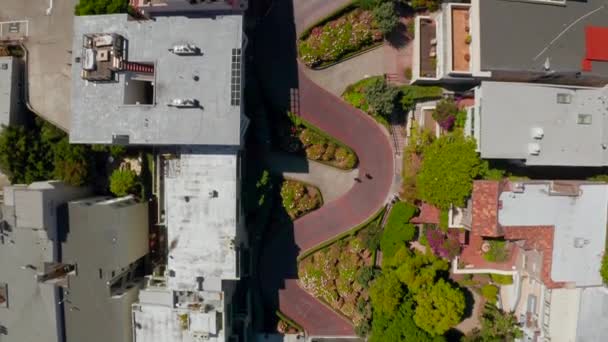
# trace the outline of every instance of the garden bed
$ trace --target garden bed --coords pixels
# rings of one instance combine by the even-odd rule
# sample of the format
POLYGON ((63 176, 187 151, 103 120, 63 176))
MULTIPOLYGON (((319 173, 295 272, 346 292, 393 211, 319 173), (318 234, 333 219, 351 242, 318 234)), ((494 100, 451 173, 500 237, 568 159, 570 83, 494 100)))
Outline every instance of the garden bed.
POLYGON ((288 116, 290 120, 285 123, 285 127, 281 129, 280 146, 286 151, 292 153, 303 151, 308 159, 315 161, 334 167, 345 170, 351 170, 357 165, 358 159, 354 151, 349 147, 296 115, 289 113, 288 116))
POLYGON ((348 103, 354 107, 363 111, 367 113, 375 120, 380 124, 389 129, 389 123, 387 119, 383 116, 375 114, 371 109, 368 100, 366 99, 365 92, 366 88, 378 80, 382 79, 384 76, 373 76, 361 80, 347 87, 341 97, 348 103))
POLYGON ((290 218, 294 220, 322 206, 323 202, 322 196, 320 190, 314 186, 299 181, 287 179, 282 183, 280 193, 283 206, 290 218))
POLYGON ((383 40, 383 34, 378 28, 371 10, 363 10, 352 5, 350 5, 331 15, 328 21, 323 20, 320 24, 308 30, 307 29, 298 42, 298 50, 300 59, 309 67, 323 67, 341 60, 348 57, 353 54, 369 48, 383 40))
POLYGON ((308 256, 299 262, 298 267, 299 283, 307 291, 356 325, 371 317, 371 311, 368 288, 373 276, 373 251, 367 248, 365 241, 366 237, 362 230, 358 234, 339 240, 331 245, 308 256))

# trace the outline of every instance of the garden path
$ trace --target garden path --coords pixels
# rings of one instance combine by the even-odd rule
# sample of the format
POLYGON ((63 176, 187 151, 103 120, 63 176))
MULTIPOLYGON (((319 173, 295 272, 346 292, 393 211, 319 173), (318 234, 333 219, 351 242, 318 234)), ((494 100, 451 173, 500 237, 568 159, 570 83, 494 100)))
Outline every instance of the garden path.
POLYGON ((322 194, 324 202, 330 202, 335 200, 345 194, 351 189, 355 182, 354 178, 358 176, 359 172, 358 169, 347 171, 342 170, 316 162, 308 160, 302 157, 282 152, 273 152, 268 157, 266 161, 268 166, 272 172, 281 173, 283 177, 297 180, 317 186, 320 190, 322 194))
POLYGON ((481 311, 483 310, 484 301, 482 297, 475 291, 469 288, 474 300, 474 304, 473 311, 470 317, 465 319, 456 326, 454 328, 465 334, 467 334, 475 328, 480 328, 481 326, 480 319, 481 315, 481 311))
POLYGON ((306 75, 316 83, 322 85, 324 89, 337 96, 341 96, 347 86, 367 77, 382 75, 385 73, 385 61, 386 59, 384 46, 388 44, 383 45, 362 54, 327 68, 320 70, 316 70, 304 68, 306 75))

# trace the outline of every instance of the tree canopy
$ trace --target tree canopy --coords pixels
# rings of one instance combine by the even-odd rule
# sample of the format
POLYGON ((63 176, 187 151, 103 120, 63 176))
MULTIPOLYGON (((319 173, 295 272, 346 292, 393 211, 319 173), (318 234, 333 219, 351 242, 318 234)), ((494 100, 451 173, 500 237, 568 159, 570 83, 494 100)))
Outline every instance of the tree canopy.
POLYGON ((117 169, 113 171, 110 177, 110 190, 114 195, 119 196, 125 196, 129 194, 133 193, 137 184, 137 176, 135 172, 129 169, 117 169))
POLYGON ((397 26, 399 22, 399 17, 392 1, 387 1, 380 4, 374 8, 372 12, 375 20, 381 32, 385 35, 387 35, 393 31, 397 26))
POLYGON ((518 325, 517 320, 513 314, 504 312, 499 309, 494 305, 490 304, 486 304, 481 319, 481 329, 475 329, 468 335, 462 338, 462 342, 491 342, 498 341, 513 342, 515 339, 523 337, 523 333, 518 325))
POLYGON ((442 335, 453 326, 459 323, 462 317, 466 305, 464 296, 461 290, 453 287, 443 279, 439 279, 436 283, 432 285, 428 291, 419 291, 415 296, 415 300, 417 304, 415 311, 414 318, 416 325, 432 335, 442 335))
POLYGON ((119 13, 126 13, 128 10, 128 0, 80 0, 78 4, 75 7, 75 15, 79 16, 88 15, 110 14, 119 13))
POLYGON ((484 165, 476 153, 476 143, 473 138, 464 137, 459 131, 454 133, 442 136, 425 148, 423 152, 423 160, 417 180, 418 193, 421 199, 442 209, 449 209, 450 205, 464 206, 465 200, 471 193, 474 179, 484 174, 484 165))
POLYGON ((386 226, 382 235, 380 243, 380 247, 385 257, 391 257, 400 247, 405 245, 405 243, 414 239, 416 233, 416 229, 414 225, 409 223, 410 219, 416 214, 417 208, 410 204, 403 202, 397 202, 392 208, 389 215, 386 226))
POLYGON ((395 103, 398 95, 399 95, 399 89, 390 85, 382 78, 375 78, 364 88, 364 97, 370 108, 375 114, 385 117, 387 117, 391 115, 395 107, 395 103))

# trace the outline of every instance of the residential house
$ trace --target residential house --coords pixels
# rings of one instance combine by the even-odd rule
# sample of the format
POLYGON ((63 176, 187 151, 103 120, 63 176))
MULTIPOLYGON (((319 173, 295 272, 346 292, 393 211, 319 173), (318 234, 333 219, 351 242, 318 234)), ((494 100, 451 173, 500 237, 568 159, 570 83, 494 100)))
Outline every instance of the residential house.
POLYGON ((608 82, 608 10, 603 0, 588 0, 584 1, 568 0, 471 0, 470 3, 444 3, 440 12, 417 17, 416 22, 412 82, 472 83, 488 79, 504 81, 535 82, 602 86, 608 82))
POLYGON ((17 185, 4 187, 3 203, 1 208, 0 235, 0 340, 4 342, 22 342, 26 341, 49 342, 63 342, 64 327, 61 312, 61 294, 59 288, 46 280, 53 272, 60 261, 60 241, 67 225, 67 210, 66 205, 68 201, 84 197, 89 193, 86 189, 70 187, 58 182, 36 182, 29 185, 17 185))
POLYGON ((513 310, 520 322, 529 341, 603 341, 607 335, 608 317, 601 309, 601 303, 608 301, 608 293, 604 287, 599 271, 605 246, 608 217, 608 184, 577 181, 475 181, 470 204, 466 210, 471 218, 470 225, 464 225, 468 232, 468 238, 461 255, 453 261, 453 272, 457 274, 493 273, 513 276, 514 285, 503 291, 501 306, 507 310, 513 310), (506 253, 502 259, 491 259, 487 256, 496 248, 503 248, 506 253), (595 328, 591 328, 589 320, 592 314, 595 328))
POLYGON ((185 15, 203 12, 222 13, 243 13, 248 7, 248 0, 130 0, 130 5, 145 16, 155 16, 184 14, 185 15))
POLYGON ((69 202, 69 231, 62 245, 62 264, 75 271, 68 273, 63 289, 63 303, 66 341, 112 342, 131 342, 133 338, 131 319, 131 306, 138 298, 139 288, 143 286, 144 260, 148 253, 149 246, 148 204, 136 201, 132 196, 118 198, 96 197, 69 202))
POLYGON ((514 161, 530 166, 555 166, 602 167, 608 165, 608 120, 608 87, 594 88, 540 84, 496 82, 483 81, 475 90, 475 104, 469 108, 468 120, 465 126, 465 134, 475 137, 481 157, 485 159, 500 159, 514 161))

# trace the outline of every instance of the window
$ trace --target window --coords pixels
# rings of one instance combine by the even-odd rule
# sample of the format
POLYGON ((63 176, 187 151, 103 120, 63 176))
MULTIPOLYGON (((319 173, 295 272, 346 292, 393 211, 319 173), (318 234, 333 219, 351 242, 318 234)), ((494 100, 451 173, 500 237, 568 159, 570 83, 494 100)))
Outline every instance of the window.
POLYGON ((570 104, 571 102, 571 96, 570 94, 562 93, 558 93, 557 96, 557 103, 560 104, 570 104))
POLYGON ((578 118, 577 123, 581 125, 588 125, 592 124, 592 115, 590 114, 578 114, 578 118))
POLYGON ((241 48, 232 49, 231 72, 231 106, 240 106, 241 90, 241 48))

